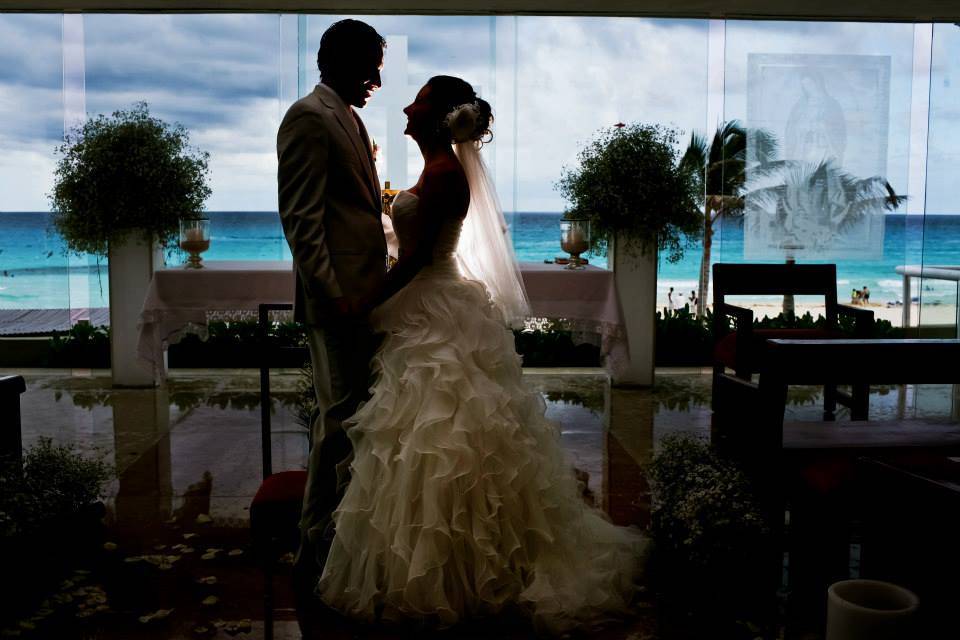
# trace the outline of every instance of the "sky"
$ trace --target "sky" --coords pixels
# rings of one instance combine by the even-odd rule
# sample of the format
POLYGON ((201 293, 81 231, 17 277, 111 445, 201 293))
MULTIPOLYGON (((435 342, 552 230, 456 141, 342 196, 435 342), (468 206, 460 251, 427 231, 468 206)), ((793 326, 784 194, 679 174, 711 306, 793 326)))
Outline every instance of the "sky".
MULTIPOLYGON (((421 165, 415 147, 402 137, 402 108, 430 76, 443 73, 467 78, 495 107, 494 142, 485 148, 505 210, 562 211, 565 205, 554 187, 564 168, 575 167, 577 151, 600 129, 623 121, 674 125, 686 142, 691 131, 712 129, 718 117, 748 119, 748 62, 754 54, 853 55, 888 59, 885 117, 849 125, 882 142, 887 177, 896 187, 932 213, 957 213, 952 187, 960 155, 960 29, 950 24, 936 25, 927 39, 928 25, 679 20, 628 18, 365 16, 388 39, 383 88, 361 114, 382 149, 378 162, 381 176, 401 185, 413 183, 421 165), (722 56, 708 56, 710 38, 722 37, 722 56)), ((211 153, 211 210, 276 210, 275 135, 284 109, 318 80, 313 60, 322 30, 339 16, 306 16, 303 21, 305 40, 298 40, 298 17, 263 14, 229 15, 72 15, 66 24, 60 15, 0 14, 0 211, 47 210, 57 147, 73 112, 109 113, 145 99, 156 116, 186 125, 194 145, 211 153)), ((854 114, 871 106, 849 91, 854 114)))

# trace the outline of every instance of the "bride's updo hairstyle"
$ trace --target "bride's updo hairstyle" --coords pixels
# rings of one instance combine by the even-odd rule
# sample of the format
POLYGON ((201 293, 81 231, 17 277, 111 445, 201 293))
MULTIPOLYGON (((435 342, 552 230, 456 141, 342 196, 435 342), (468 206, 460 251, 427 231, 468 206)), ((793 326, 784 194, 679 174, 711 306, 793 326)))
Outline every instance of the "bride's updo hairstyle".
POLYGON ((459 143, 471 141, 485 143, 492 140, 491 124, 493 120, 492 110, 488 102, 478 97, 472 86, 460 78, 442 75, 431 78, 427 83, 430 88, 429 100, 434 106, 439 117, 438 130, 442 135, 448 136, 451 143, 459 143))

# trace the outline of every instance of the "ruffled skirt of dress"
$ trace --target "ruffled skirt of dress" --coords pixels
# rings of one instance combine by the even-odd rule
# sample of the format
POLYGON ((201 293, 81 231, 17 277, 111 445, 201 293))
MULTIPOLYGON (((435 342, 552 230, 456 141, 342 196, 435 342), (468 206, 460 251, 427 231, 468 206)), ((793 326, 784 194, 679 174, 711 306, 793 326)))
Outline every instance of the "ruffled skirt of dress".
POLYGON ((353 617, 371 621, 414 621, 443 628, 464 619, 519 609, 531 617, 537 629, 553 633, 596 625, 628 611, 647 543, 637 530, 613 526, 600 512, 585 505, 572 470, 561 449, 558 428, 544 417, 544 401, 521 382, 521 358, 516 354, 512 335, 481 284, 460 278, 453 263, 430 266, 379 310, 373 321, 387 336, 374 361, 376 380, 371 398, 351 420, 350 433, 355 452, 350 485, 334 516, 337 531, 317 590, 325 602, 353 617))

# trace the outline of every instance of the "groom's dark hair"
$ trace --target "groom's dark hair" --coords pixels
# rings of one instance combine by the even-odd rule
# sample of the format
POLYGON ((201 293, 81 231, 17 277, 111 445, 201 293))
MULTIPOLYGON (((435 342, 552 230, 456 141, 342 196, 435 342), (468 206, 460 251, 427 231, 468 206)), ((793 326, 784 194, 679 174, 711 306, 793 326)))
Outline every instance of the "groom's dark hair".
POLYGON ((323 34, 317 54, 317 65, 322 77, 329 74, 332 68, 349 62, 357 53, 364 53, 375 47, 382 49, 386 47, 386 40, 369 24, 353 19, 344 19, 331 25, 323 34))

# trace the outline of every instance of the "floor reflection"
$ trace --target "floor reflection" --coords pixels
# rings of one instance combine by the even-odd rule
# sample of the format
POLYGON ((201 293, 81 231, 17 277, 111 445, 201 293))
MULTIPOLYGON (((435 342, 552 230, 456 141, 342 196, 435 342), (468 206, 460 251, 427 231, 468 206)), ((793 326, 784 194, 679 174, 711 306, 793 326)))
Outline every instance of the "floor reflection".
MULTIPOLYGON (((28 390, 22 399, 24 443, 28 447, 44 436, 74 446, 87 455, 103 455, 115 466, 117 477, 107 498, 108 522, 119 556, 107 561, 123 595, 116 608, 130 613, 133 619, 151 613, 144 608, 175 608, 181 612, 175 623, 138 626, 115 617, 92 630, 97 638, 151 638, 198 637, 190 626, 200 621, 251 618, 253 626, 249 637, 270 637, 263 627, 263 575, 247 553, 248 506, 261 481, 259 387, 257 371, 173 371, 167 388, 155 390, 112 390, 108 372, 34 371, 25 372, 28 390), (178 555, 170 570, 160 572, 141 557, 152 554, 178 555), (218 588, 197 588, 197 579, 217 575, 218 588), (214 608, 202 604, 202 599, 215 593, 222 602, 214 608)), ((710 374, 700 370, 661 370, 653 389, 614 389, 601 370, 526 370, 524 379, 546 399, 548 416, 561 426, 561 440, 595 504, 604 509, 617 524, 649 525, 650 499, 644 472, 663 436, 679 432, 706 438, 710 431, 710 374)), ((307 455, 306 431, 298 419, 299 373, 293 370, 273 372, 272 438, 274 471, 302 469, 307 455)), ((871 397, 871 416, 877 418, 905 416, 959 416, 960 396, 953 385, 874 388, 871 397)), ((789 420, 820 419, 822 404, 819 389, 799 387, 790 390, 789 420)), ((290 595, 278 579, 273 638, 297 637, 290 595)), ((651 618, 642 616, 634 625, 603 637, 653 637, 651 618)), ((358 631, 352 627, 333 637, 357 637, 358 631)), ((838 420, 849 419, 841 410, 838 420)))

